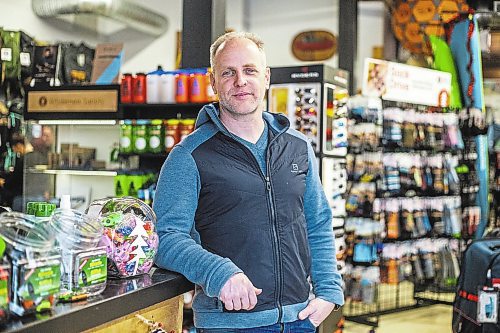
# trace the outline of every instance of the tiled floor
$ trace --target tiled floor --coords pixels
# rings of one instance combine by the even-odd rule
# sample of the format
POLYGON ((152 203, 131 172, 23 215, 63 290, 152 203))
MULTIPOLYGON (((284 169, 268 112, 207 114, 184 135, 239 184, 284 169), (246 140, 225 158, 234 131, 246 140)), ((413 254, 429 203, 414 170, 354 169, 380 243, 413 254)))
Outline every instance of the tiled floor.
MULTIPOLYGON (((444 333, 451 332, 452 307, 447 305, 433 305, 417 309, 399 312, 397 313, 381 316, 379 320, 379 327, 375 329, 375 333, 444 333)), ((345 325, 344 333, 370 333, 371 327, 347 321, 345 325)))

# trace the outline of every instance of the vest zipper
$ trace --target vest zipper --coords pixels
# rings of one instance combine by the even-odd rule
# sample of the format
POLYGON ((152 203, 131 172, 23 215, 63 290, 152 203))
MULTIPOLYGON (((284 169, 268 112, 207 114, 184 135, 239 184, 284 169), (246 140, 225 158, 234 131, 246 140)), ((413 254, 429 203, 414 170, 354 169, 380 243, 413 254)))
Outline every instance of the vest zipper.
POLYGON ((277 266, 277 276, 275 277, 276 285, 276 296, 275 300, 278 308, 279 314, 277 323, 281 323, 283 312, 282 306, 283 280, 283 274, 281 252, 281 243, 279 239, 276 221, 277 221, 276 216, 274 200, 273 199, 272 186, 270 174, 270 162, 269 149, 274 141, 276 140, 279 134, 269 140, 266 150, 266 167, 268 176, 264 175, 256 158, 250 150, 250 149, 235 139, 231 137, 230 138, 244 149, 249 154, 266 185, 266 190, 268 194, 268 202, 271 215, 271 224, 273 236, 274 246, 273 248, 277 266))
POLYGON ((275 205, 273 197, 272 185, 271 180, 269 148, 271 146, 272 140, 268 145, 266 152, 266 166, 267 172, 266 181, 268 196, 268 201, 270 206, 271 214, 271 223, 273 234, 274 241, 276 245, 275 250, 275 255, 277 259, 277 275, 276 279, 277 283, 276 297, 276 301, 278 308, 279 314, 278 319, 278 323, 281 323, 283 312, 282 306, 283 280, 283 273, 281 253, 281 244, 278 232, 276 213, 275 205))

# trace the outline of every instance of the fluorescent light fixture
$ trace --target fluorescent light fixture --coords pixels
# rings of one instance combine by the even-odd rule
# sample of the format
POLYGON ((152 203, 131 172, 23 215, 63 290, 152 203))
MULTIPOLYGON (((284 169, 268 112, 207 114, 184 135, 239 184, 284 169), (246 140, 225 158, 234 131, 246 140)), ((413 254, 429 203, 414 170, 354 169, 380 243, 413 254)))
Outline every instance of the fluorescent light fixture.
POLYGON ((118 121, 114 120, 108 120, 110 119, 106 120, 40 120, 39 119, 38 124, 43 125, 116 125, 118 121))
POLYGON ((83 176, 111 176, 113 177, 117 175, 117 171, 104 171, 106 170, 101 171, 81 170, 62 170, 49 169, 45 170, 41 170, 37 172, 33 172, 35 173, 39 173, 57 175, 62 175, 83 176))

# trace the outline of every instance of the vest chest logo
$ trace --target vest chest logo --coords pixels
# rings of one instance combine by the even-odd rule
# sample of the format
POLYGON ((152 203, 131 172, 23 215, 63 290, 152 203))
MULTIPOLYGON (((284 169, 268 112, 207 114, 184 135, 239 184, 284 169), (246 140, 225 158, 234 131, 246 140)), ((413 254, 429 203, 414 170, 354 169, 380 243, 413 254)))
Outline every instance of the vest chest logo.
POLYGON ((292 173, 296 173, 300 171, 298 165, 299 164, 292 163, 292 167, 291 171, 292 173))

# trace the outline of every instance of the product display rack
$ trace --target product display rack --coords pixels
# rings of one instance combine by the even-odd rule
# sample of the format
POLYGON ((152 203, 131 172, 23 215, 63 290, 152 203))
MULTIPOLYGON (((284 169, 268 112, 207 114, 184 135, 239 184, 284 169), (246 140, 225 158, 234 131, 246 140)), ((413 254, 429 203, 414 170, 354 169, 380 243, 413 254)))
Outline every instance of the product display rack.
POLYGON ((457 234, 447 234, 450 221, 462 217, 458 212, 452 212, 453 218, 447 216, 448 225, 440 225, 444 220, 442 208, 438 219, 436 208, 431 203, 441 200, 454 210, 460 195, 458 181, 454 181, 452 190, 449 180, 458 161, 457 154, 459 147, 445 147, 443 141, 450 130, 456 136, 458 129, 458 119, 455 115, 426 118, 425 113, 430 112, 443 114, 441 109, 403 103, 396 103, 365 98, 363 106, 351 104, 349 135, 349 145, 350 155, 348 159, 349 181, 346 207, 348 218, 346 222, 347 262, 351 264, 347 269, 346 290, 348 301, 344 310, 346 319, 371 326, 377 327, 381 315, 433 304, 450 304, 453 300, 453 288, 448 280, 439 276, 437 271, 427 271, 429 263, 433 266, 434 262, 426 262, 435 257, 446 258, 441 263, 455 263, 448 273, 453 276, 462 243, 455 238, 457 234), (431 190, 418 187, 422 171, 431 181, 431 190), (453 117, 453 125, 432 123, 438 117, 453 117), (428 215, 431 221, 428 230, 424 228, 422 217, 428 215), (407 109, 414 110, 416 119, 405 113, 407 109), (433 243, 442 245, 446 250, 430 247, 433 243), (404 117, 396 118, 397 111, 403 112, 404 117), (418 135, 427 140, 418 144, 418 135), (434 164, 435 156, 439 156, 439 164, 434 164), (449 158, 453 161, 447 168, 446 163, 449 158), (432 146, 441 143, 439 149, 432 146), (408 135, 416 138, 409 141, 408 135))

